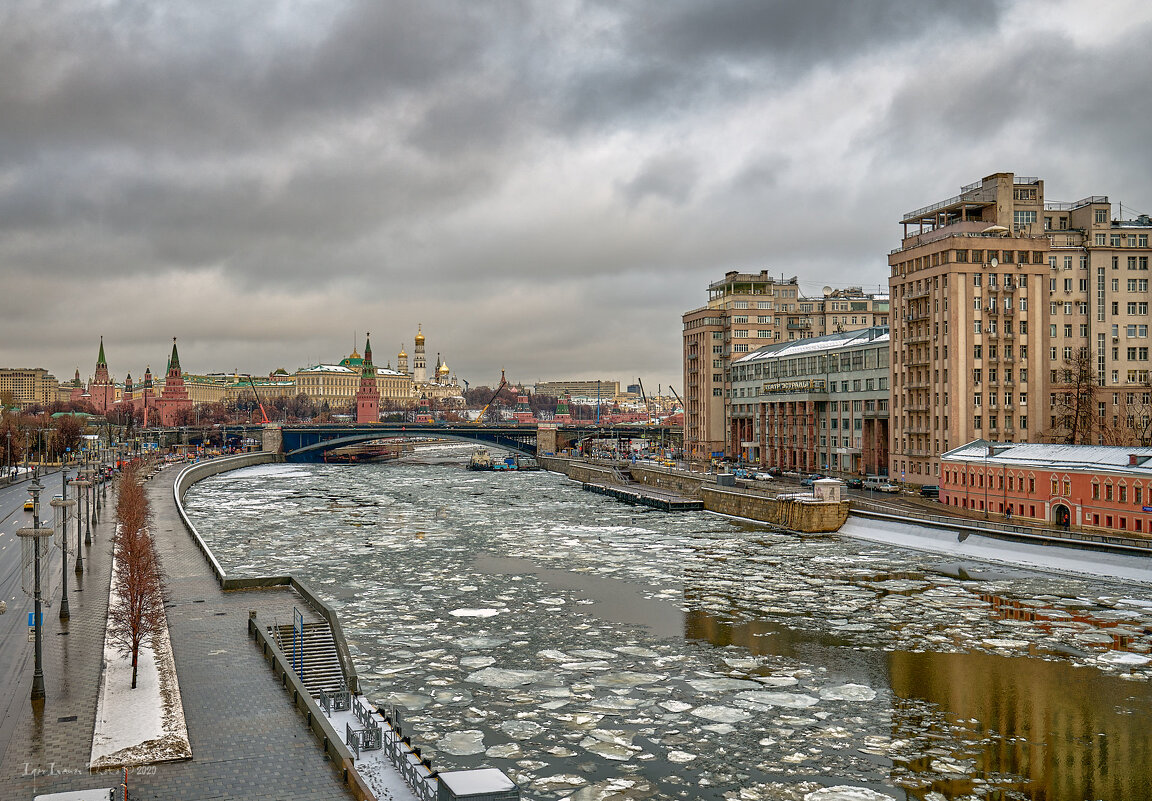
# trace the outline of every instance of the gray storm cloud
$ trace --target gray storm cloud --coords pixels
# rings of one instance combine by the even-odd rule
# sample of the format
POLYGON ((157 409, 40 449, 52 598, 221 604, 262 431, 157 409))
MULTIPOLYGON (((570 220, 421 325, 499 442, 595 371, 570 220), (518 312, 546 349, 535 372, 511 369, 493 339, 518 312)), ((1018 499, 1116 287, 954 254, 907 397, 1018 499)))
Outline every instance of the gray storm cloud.
POLYGON ((474 384, 495 382, 503 366, 517 380, 601 377, 679 385, 680 313, 704 302, 707 284, 731 268, 799 276, 806 292, 826 284, 886 287, 885 253, 897 244, 899 215, 999 169, 1043 176, 1053 198, 1107 193, 1137 211, 1150 211, 1146 180, 1150 11, 1138 3, 969 2, 598 2, 261 2, 8 4, 0 20, 0 365, 47 367, 61 377, 90 373, 101 333, 116 377, 162 366, 171 336, 179 336, 185 369, 264 371, 342 357, 368 329, 376 342, 409 344, 420 321, 430 346, 474 384))

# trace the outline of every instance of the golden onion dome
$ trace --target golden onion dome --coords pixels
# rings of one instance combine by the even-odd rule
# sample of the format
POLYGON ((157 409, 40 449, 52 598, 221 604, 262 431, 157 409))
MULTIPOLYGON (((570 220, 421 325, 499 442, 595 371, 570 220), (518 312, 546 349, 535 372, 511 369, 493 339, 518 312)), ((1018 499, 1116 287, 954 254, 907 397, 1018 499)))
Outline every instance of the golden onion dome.
POLYGON ((438 372, 442 375, 446 375, 450 372, 449 368, 446 363, 442 363, 440 367, 438 372))
POLYGON ((402 347, 399 353, 398 354, 398 358, 402 359, 407 358, 408 355, 406 351, 402 347))
POLYGON ((415 341, 418 345, 424 343, 425 339, 424 335, 422 333, 420 326, 418 326, 418 332, 415 337, 415 341))

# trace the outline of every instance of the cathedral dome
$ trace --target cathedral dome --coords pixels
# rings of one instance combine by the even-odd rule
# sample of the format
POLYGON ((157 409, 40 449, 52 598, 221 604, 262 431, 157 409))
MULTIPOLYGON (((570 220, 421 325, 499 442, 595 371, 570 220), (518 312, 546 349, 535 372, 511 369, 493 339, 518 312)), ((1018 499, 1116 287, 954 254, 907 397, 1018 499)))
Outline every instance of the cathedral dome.
POLYGON ((423 336, 421 328, 418 324, 418 332, 415 337, 415 341, 418 346, 424 343, 425 339, 424 334, 423 336))

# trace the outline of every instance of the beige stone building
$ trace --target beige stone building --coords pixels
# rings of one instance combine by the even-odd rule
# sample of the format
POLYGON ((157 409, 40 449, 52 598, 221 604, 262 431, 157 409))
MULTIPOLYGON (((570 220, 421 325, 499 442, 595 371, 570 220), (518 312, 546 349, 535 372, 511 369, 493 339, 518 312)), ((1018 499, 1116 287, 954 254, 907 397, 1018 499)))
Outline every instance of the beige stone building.
POLYGON ((755 275, 731 271, 709 286, 708 305, 685 313, 682 318, 684 371, 685 452, 689 459, 706 459, 719 455, 738 456, 728 445, 733 390, 729 366, 732 361, 769 345, 889 324, 888 293, 867 294, 859 287, 836 290, 826 286, 819 297, 802 296, 797 278, 776 278, 765 270, 755 275))
POLYGON ((1084 376, 1078 442, 1139 444, 1149 433, 1150 400, 1148 326, 1148 238, 1152 225, 1146 216, 1130 221, 1114 220, 1107 196, 1089 196, 1074 202, 1046 202, 1042 179, 999 172, 963 188, 958 195, 903 215, 903 243, 889 255, 892 325, 890 474, 920 484, 938 483, 940 454, 975 439, 1011 442, 1067 440, 1070 430, 1066 400, 1077 382, 1077 365, 1091 366, 1084 376))
POLYGON ((10 393, 13 404, 19 405, 36 404, 48 405, 58 400, 60 386, 58 380, 44 368, 0 368, 0 403, 1 405, 10 393))
POLYGON ((611 402, 626 395, 620 392, 620 381, 598 380, 559 380, 535 383, 534 388, 534 394, 563 398, 567 395, 574 399, 595 400, 598 396, 602 401, 611 402))
POLYGON ((903 215, 903 244, 889 255, 892 314, 891 335, 890 476, 920 484, 938 484, 941 453, 980 437, 1007 442, 1034 440, 1043 427, 1049 387, 1045 356, 1050 243, 1037 224, 1043 210, 1043 182, 1002 173, 963 188, 959 195, 903 215))

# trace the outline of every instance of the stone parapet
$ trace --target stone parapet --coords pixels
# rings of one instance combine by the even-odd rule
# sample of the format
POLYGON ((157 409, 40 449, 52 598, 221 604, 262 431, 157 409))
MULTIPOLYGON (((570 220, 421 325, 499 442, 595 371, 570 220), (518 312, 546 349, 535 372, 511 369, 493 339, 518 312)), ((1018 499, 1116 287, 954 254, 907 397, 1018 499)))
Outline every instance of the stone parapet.
POLYGON ((831 502, 817 502, 813 500, 777 497, 706 486, 700 489, 705 509, 717 513, 774 524, 792 530, 807 533, 837 532, 846 521, 850 506, 849 501, 831 502))

